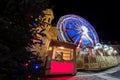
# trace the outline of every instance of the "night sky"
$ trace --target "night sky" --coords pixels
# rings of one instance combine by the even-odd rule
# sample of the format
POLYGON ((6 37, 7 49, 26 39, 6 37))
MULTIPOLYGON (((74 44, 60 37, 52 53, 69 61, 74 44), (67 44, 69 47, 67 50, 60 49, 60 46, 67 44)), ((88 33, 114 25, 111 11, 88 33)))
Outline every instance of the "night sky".
POLYGON ((116 40, 119 44, 120 42, 120 38, 119 38, 120 33, 119 26, 120 28, 119 22, 120 24, 119 20, 120 22, 119 14, 120 16, 119 12, 120 8, 118 7, 120 7, 118 2, 112 1, 107 1, 103 0, 105 1, 100 0, 100 1, 97 0, 93 2, 90 0, 91 1, 83 0, 85 1, 81 0, 52 0, 52 5, 54 6, 53 8, 55 19, 53 20, 53 24, 56 24, 60 17, 65 15, 68 14, 75 14, 80 16, 84 18, 88 21, 89 21, 91 25, 95 28, 96 32, 97 32, 100 39, 101 40, 107 43, 109 41, 111 41, 113 44, 116 40))

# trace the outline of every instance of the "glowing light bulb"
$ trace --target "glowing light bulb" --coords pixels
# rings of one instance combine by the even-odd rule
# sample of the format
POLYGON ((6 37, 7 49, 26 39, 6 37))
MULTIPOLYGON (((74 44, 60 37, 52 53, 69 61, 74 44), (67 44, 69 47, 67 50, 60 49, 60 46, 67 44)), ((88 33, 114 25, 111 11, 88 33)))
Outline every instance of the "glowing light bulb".
POLYGON ((31 18, 33 18, 32 14, 30 17, 31 18))
POLYGON ((24 66, 27 67, 30 65, 27 63, 25 63, 24 66))
POLYGON ((36 23, 38 20, 36 17, 35 19, 36 23))
POLYGON ((39 69, 40 65, 39 64, 35 64, 34 67, 35 71, 37 69, 39 69))

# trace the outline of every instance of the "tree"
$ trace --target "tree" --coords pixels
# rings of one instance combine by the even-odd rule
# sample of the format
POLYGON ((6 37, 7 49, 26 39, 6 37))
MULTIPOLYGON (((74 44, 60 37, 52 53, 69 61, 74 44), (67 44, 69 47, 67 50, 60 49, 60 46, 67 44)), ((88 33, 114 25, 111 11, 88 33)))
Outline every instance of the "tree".
MULTIPOLYGON (((15 79, 14 72, 16 73, 16 70, 20 78, 20 71, 23 75, 22 69, 21 71, 20 68, 24 68, 24 63, 29 61, 33 59, 29 58, 35 56, 35 59, 37 59, 37 56, 33 55, 32 52, 28 52, 26 49, 26 48, 31 41, 30 40, 32 36, 31 32, 29 30, 32 28, 29 25, 33 23, 34 19, 40 15, 41 15, 42 11, 50 6, 48 6, 49 0, 0 0, 0 12, 1 10, 0 17, 0 51, 0 65, 3 65, 1 66, 0 67, 0 79, 3 80, 7 80, 11 78, 12 79, 20 80, 17 76, 15 79), (31 18, 32 17, 34 18, 31 18)), ((24 79, 20 79, 23 80, 26 78, 22 78, 24 79)))

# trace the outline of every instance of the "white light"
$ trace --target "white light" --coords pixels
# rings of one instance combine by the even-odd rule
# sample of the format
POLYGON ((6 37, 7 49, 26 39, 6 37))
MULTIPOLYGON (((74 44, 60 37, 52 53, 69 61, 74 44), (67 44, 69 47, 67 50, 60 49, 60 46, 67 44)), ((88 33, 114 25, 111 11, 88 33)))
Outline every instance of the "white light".
POLYGON ((98 48, 98 46, 95 46, 94 49, 97 50, 98 48))
POLYGON ((107 51, 109 49, 105 48, 104 47, 104 51, 107 51))
POLYGON ((102 48, 102 44, 98 43, 95 45, 99 47, 97 48, 102 48))
POLYGON ((61 47, 58 48, 63 49, 65 48, 61 46, 61 47))
POLYGON ((112 50, 114 49, 110 46, 109 49, 112 50))
POLYGON ((81 28, 86 35, 88 31, 88 30, 85 25, 84 27, 82 24, 81 28))
POLYGON ((116 54, 117 54, 117 50, 114 50, 113 53, 116 54))
POLYGON ((104 50, 107 51, 109 49, 107 45, 104 45, 104 50))

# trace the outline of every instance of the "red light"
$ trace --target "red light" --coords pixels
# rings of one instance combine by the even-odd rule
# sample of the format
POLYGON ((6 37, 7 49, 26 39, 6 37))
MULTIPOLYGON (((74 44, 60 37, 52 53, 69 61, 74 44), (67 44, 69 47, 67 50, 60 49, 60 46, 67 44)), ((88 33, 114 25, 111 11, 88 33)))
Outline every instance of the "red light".
POLYGON ((33 18, 32 14, 30 17, 31 18, 33 18))
POLYGON ((25 63, 24 66, 27 67, 30 65, 27 63, 25 63))
POLYGON ((50 73, 73 73, 74 71, 74 64, 71 60, 71 63, 70 61, 66 62, 61 62, 53 61, 52 60, 51 65, 50 73))
POLYGON ((28 77, 30 80, 31 76, 32 75, 28 75, 27 79, 28 77))

